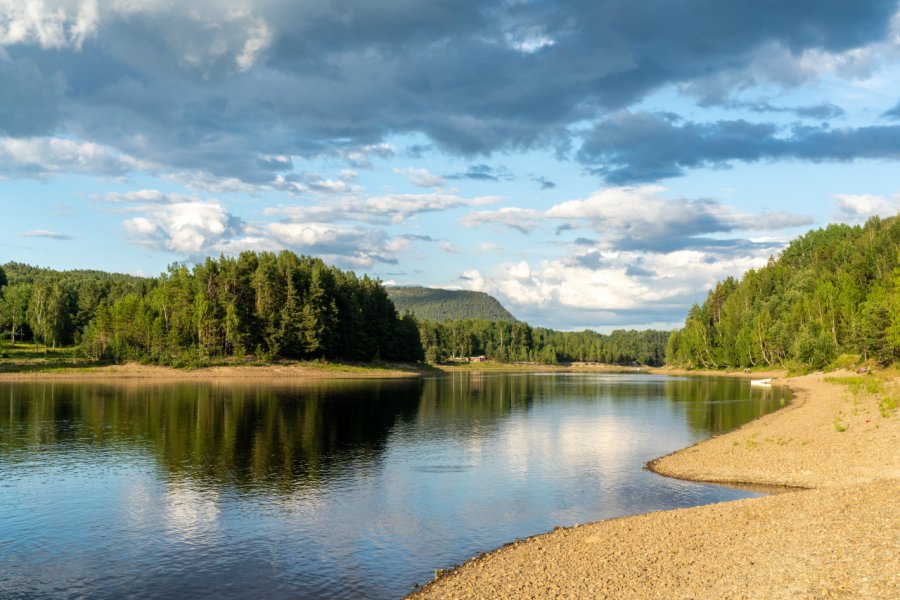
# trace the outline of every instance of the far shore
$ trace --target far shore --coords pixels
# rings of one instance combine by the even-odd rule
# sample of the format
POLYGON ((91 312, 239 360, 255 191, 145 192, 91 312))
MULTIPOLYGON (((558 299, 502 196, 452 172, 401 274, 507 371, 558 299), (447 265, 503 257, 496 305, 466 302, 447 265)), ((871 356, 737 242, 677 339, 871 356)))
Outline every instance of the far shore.
POLYGON ((472 559, 411 595, 415 598, 656 598, 660 599, 743 598, 900 598, 900 408, 900 378, 894 373, 878 377, 841 372, 784 378, 785 372, 722 373, 655 369, 658 373, 762 378, 779 377, 774 383, 789 386, 795 398, 788 406, 732 431, 651 462, 648 467, 662 475, 707 482, 788 486, 797 491, 751 499, 621 518, 559 529, 520 541, 472 559))
POLYGON ((39 365, 18 371, 0 372, 0 382, 24 381, 95 380, 216 380, 220 379, 261 381, 268 380, 374 379, 379 378, 389 379, 421 377, 427 370, 418 365, 408 364, 388 364, 380 365, 304 362, 283 362, 267 365, 234 365, 216 366, 188 369, 132 363, 84 367, 72 366, 49 365, 43 368, 39 365))
POLYGON ((314 379, 339 379, 410 378, 459 372, 600 372, 605 373, 650 372, 650 367, 625 366, 594 363, 569 363, 557 365, 487 362, 432 365, 401 363, 374 364, 309 361, 281 361, 270 364, 256 365, 238 363, 196 368, 180 368, 142 364, 133 362, 110 365, 91 365, 75 362, 34 360, 18 364, 0 359, 0 381, 77 380, 129 379, 140 380, 161 380, 250 379, 257 381, 265 379, 287 380, 314 379))

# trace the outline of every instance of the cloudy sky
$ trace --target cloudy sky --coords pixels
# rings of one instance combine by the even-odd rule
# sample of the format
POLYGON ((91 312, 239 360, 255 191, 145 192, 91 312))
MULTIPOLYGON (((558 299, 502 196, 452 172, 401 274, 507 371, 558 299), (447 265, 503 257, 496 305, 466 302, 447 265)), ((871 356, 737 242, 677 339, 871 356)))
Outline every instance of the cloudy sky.
POLYGON ((476 289, 495 294, 522 320, 562 329, 673 326, 714 281, 764 263, 793 236, 833 221, 859 223, 873 215, 894 215, 900 208, 900 11, 896 1, 570 0, 245 0, 0 0, 0 258, 57 268, 91 268, 156 275, 172 262, 250 250, 291 249, 393 283, 476 289))

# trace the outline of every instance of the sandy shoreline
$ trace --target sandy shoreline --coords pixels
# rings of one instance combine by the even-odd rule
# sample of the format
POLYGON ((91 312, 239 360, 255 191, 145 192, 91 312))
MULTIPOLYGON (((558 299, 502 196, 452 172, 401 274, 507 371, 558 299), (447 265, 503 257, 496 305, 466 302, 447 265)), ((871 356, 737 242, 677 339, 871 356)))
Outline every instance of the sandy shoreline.
POLYGON ((85 380, 123 379, 146 380, 286 379, 405 378, 461 372, 588 372, 595 373, 650 372, 649 368, 624 367, 609 365, 575 363, 568 365, 531 365, 496 363, 479 363, 425 367, 411 364, 386 364, 380 367, 337 363, 324 364, 298 361, 294 362, 287 361, 268 365, 254 366, 241 364, 188 369, 130 363, 115 365, 81 367, 75 366, 58 366, 34 362, 27 364, 35 370, 4 371, 0 368, 0 381, 85 380))
POLYGON ((276 379, 280 380, 319 379, 338 379, 409 378, 422 376, 425 371, 413 365, 387 365, 383 367, 359 366, 337 364, 323 365, 299 362, 259 366, 236 365, 208 367, 195 369, 184 369, 131 363, 83 368, 62 368, 50 370, 11 372, 0 372, 0 382, 28 381, 141 380, 248 380, 276 379))
MULTIPOLYGON (((881 399, 900 395, 900 382, 889 381, 876 393, 826 380, 818 374, 786 380, 796 397, 789 406, 730 432, 653 461, 651 468, 661 474, 692 480, 781 485, 808 489, 767 497, 628 517, 558 530, 518 542, 473 559, 412 596, 418 598, 799 598, 900 598, 900 414, 895 410, 882 414, 881 399)), ((849 377, 848 372, 829 377, 849 377)))

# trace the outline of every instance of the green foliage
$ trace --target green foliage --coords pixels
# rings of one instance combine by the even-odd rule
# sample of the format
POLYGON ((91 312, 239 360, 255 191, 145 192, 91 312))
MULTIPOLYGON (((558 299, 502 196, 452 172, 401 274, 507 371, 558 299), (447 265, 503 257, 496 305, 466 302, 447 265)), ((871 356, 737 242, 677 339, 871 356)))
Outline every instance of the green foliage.
POLYGON ((190 269, 181 264, 172 265, 147 293, 130 293, 111 303, 102 303, 83 335, 83 350, 88 356, 124 360, 148 360, 165 364, 204 365, 217 358, 253 354, 266 361, 277 356, 309 359, 320 358, 368 361, 374 358, 401 361, 419 361, 424 355, 418 336, 418 328, 412 316, 400 318, 380 282, 331 267, 318 259, 283 251, 277 254, 246 252, 235 258, 208 259, 190 269))
POLYGON ((434 363, 480 355, 499 362, 520 362, 550 364, 561 362, 597 362, 611 364, 639 364, 662 365, 669 331, 631 331, 617 330, 606 336, 593 331, 561 332, 543 328, 533 328, 525 323, 468 319, 468 320, 436 322, 420 321, 419 328, 426 361, 434 363))
POLYGON ((386 291, 400 313, 410 312, 418 319, 439 322, 450 320, 478 319, 490 321, 504 321, 513 322, 517 320, 494 297, 482 292, 436 289, 420 287, 387 287, 386 291))
POLYGON ((4 268, 10 282, 0 297, 0 324, 13 340, 27 338, 53 345, 81 342, 81 351, 91 359, 128 360, 187 366, 218 364, 223 358, 253 355, 268 361, 278 356, 294 358, 322 358, 367 361, 376 356, 389 361, 418 361, 424 357, 415 319, 409 315, 400 318, 380 282, 324 265, 323 261, 285 251, 278 254, 246 252, 235 258, 208 259, 192 268, 176 263, 157 279, 143 278, 92 271, 54 271, 10 262, 4 268))
MULTIPOLYGON (((692 308, 682 329, 672 335, 665 351, 668 364, 705 368, 773 366, 822 369, 844 355, 856 355, 863 361, 873 360, 886 364, 900 359, 900 217, 887 219, 873 218, 863 226, 835 225, 812 231, 796 239, 775 259, 759 270, 749 270, 739 282, 729 277, 710 291, 705 302, 692 308)), ((847 366, 845 356, 839 363, 847 366)))

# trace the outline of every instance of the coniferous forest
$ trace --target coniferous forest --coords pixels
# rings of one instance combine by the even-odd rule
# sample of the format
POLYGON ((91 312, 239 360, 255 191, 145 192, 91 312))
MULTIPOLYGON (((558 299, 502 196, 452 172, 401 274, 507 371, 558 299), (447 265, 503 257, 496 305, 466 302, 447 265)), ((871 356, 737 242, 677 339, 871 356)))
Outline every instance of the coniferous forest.
POLYGON ((834 225, 810 232, 796 239, 775 259, 762 268, 749 271, 739 280, 728 278, 711 290, 705 302, 690 309, 684 328, 673 333, 667 344, 666 363, 707 368, 802 365, 821 369, 846 354, 850 360, 873 360, 882 363, 896 362, 900 356, 900 217, 882 219, 875 217, 862 226, 834 225))
POLYGON ((168 364, 186 357, 240 357, 251 355, 266 360, 274 357, 417 361, 423 356, 416 323, 411 317, 399 317, 380 282, 327 266, 319 260, 284 251, 277 254, 245 252, 234 258, 208 259, 192 268, 177 263, 158 278, 141 278, 90 271, 54 271, 7 263, 2 302, 2 324, 11 337, 25 335, 50 345, 77 343, 85 356, 98 359, 139 360, 168 364))
POLYGON ((515 322, 516 318, 495 298, 483 292, 416 287, 386 287, 387 293, 400 313, 411 312, 417 319, 437 322, 476 319, 515 322))
POLYGON ((149 278, 87 270, 58 271, 9 262, 0 271, 0 342, 35 341, 52 347, 77 345, 82 355, 95 360, 138 361, 165 364, 198 364, 212 358, 249 357, 265 361, 278 357, 307 359, 316 358, 369 362, 375 360, 445 362, 449 360, 482 355, 500 362, 527 362, 547 364, 576 361, 661 365, 669 331, 617 331, 608 336, 591 331, 563 332, 537 328, 512 320, 464 320, 418 321, 409 311, 400 316, 381 282, 325 265, 321 260, 284 251, 278 254, 245 252, 236 257, 211 258, 192 267, 175 263, 160 277, 149 278))

